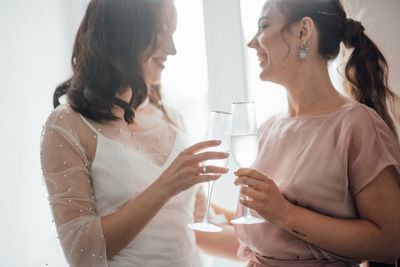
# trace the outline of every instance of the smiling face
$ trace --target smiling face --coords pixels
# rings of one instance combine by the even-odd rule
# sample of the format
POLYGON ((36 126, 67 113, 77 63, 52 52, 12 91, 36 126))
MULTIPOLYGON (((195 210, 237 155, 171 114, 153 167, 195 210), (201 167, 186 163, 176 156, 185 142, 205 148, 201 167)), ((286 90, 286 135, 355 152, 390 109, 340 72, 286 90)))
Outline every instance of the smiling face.
POLYGON ((167 59, 167 56, 176 54, 175 45, 173 39, 173 35, 176 29, 177 20, 175 7, 172 1, 168 0, 164 2, 161 14, 162 17, 161 22, 162 23, 160 32, 157 33, 156 49, 152 55, 144 62, 143 67, 143 72, 145 79, 146 83, 149 87, 154 84, 159 83, 161 78, 161 74, 165 66, 164 64, 167 59))
POLYGON ((267 2, 264 6, 261 16, 258 22, 258 30, 256 34, 249 43, 248 46, 255 49, 260 62, 261 71, 260 76, 261 80, 274 82, 282 84, 296 65, 298 59, 295 55, 298 50, 296 35, 295 33, 291 31, 291 28, 282 30, 286 24, 285 16, 272 4, 267 2))

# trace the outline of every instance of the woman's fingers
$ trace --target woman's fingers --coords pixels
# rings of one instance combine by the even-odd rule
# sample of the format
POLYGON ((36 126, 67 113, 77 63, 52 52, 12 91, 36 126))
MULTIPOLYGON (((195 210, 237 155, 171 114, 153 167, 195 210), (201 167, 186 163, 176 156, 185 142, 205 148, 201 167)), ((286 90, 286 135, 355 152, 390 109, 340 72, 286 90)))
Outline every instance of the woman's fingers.
POLYGON ((272 223, 279 221, 289 212, 290 206, 289 202, 285 198, 278 187, 273 180, 266 175, 254 169, 242 168, 234 173, 239 177, 235 180, 235 184, 244 186, 241 189, 241 193, 244 197, 240 197, 240 203, 245 206, 256 211, 257 213, 268 221, 272 223))
POLYGON ((181 169, 176 176, 176 182, 179 184, 185 185, 192 186, 196 184, 213 180, 215 180, 221 177, 221 176, 229 171, 229 169, 222 167, 214 166, 210 165, 208 166, 204 166, 204 170, 202 165, 200 168, 199 166, 195 167, 186 167, 181 169))
POLYGON ((195 167, 194 171, 192 172, 195 174, 223 174, 228 172, 230 170, 227 168, 215 166, 209 165, 211 166, 203 166, 195 167))
POLYGON ((244 206, 254 210, 258 212, 263 208, 263 205, 259 203, 252 200, 251 200, 244 198, 240 198, 239 200, 240 204, 242 204, 244 206))
POLYGON ((265 198, 264 194, 259 191, 255 190, 254 188, 248 187, 242 187, 240 191, 243 195, 247 196, 256 201, 259 200, 263 200, 261 199, 265 198))
POLYGON ((264 174, 257 170, 249 168, 242 168, 238 170, 237 170, 234 174, 239 177, 242 176, 246 176, 250 178, 262 181, 270 180, 270 178, 264 174))
POLYGON ((258 190, 260 190, 264 188, 266 183, 266 181, 263 181, 251 178, 252 177, 243 176, 239 176, 234 182, 235 185, 244 185, 252 187, 258 190))
POLYGON ((221 175, 227 173, 230 169, 211 165, 203 167, 202 161, 224 159, 229 157, 228 153, 212 151, 197 153, 198 151, 221 144, 221 141, 215 140, 201 142, 190 147, 181 152, 168 169, 168 176, 172 178, 171 182, 175 183, 178 187, 180 192, 187 189, 187 188, 199 183, 215 180, 221 177, 221 175))
POLYGON ((229 157, 229 153, 223 152, 207 151, 209 152, 205 152, 199 153, 191 157, 188 162, 190 164, 202 162, 208 160, 221 159, 225 159, 229 157))
POLYGON ((217 140, 210 140, 206 141, 200 142, 189 147, 184 150, 184 153, 190 154, 192 155, 197 153, 198 152, 207 148, 217 146, 221 144, 221 141, 217 140))
POLYGON ((210 174, 206 175, 198 175, 197 174, 196 183, 200 183, 216 180, 221 177, 221 174, 210 174))

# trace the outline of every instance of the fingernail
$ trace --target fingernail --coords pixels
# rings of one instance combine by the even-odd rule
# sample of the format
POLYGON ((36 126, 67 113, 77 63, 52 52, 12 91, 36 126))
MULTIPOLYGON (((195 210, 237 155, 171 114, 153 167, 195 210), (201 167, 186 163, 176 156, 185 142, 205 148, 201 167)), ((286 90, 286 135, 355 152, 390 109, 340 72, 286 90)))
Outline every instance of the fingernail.
POLYGON ((217 145, 218 144, 221 144, 223 142, 220 140, 216 140, 217 145))
POLYGON ((229 170, 229 168, 225 168, 225 171, 228 172, 229 170))
POLYGON ((224 154, 227 158, 230 154, 226 152, 225 153, 224 151, 224 154))
POLYGON ((242 196, 241 198, 240 196, 240 200, 243 201, 245 200, 245 197, 242 196))

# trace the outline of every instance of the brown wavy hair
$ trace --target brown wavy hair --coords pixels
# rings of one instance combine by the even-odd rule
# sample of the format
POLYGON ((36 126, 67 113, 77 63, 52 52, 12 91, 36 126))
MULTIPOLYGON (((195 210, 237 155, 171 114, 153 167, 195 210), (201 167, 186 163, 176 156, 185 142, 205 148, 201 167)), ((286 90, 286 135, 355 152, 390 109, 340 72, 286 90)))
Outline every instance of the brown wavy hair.
MULTIPOLYGON (((133 122, 135 108, 139 106, 148 95, 148 89, 144 79, 142 65, 157 49, 157 37, 161 29, 161 14, 164 2, 170 0, 91 0, 76 35, 71 62, 73 74, 69 79, 57 87, 53 96, 53 104, 56 108, 60 103, 58 98, 66 94, 72 108, 86 117, 98 121, 119 119, 110 111, 115 104, 124 110, 124 120, 129 123, 133 122), (116 96, 122 93, 128 88, 132 90, 132 96, 128 104, 116 96)), ((167 115, 161 103, 160 85, 154 85, 150 90, 149 100, 155 104, 167 115)))
POLYGON ((294 23, 299 21, 305 17, 309 17, 313 20, 318 31, 319 41, 319 52, 327 61, 336 58, 340 51, 340 45, 342 41, 346 48, 352 49, 344 69, 345 74, 344 87, 347 94, 357 101, 374 109, 377 113, 386 123, 396 138, 399 144, 398 122, 400 121, 398 109, 396 107, 399 102, 399 98, 394 92, 389 89, 388 82, 388 65, 386 59, 373 41, 365 34, 365 30, 361 23, 347 17, 345 10, 340 0, 272 0, 271 2, 275 5, 286 18, 286 24, 280 33, 289 28, 294 23))

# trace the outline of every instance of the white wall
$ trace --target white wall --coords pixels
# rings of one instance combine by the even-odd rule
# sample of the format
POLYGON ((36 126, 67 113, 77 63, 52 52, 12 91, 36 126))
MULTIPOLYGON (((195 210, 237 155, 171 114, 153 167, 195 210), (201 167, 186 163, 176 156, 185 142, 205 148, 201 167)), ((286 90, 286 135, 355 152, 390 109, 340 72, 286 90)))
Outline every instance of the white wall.
POLYGON ((1 150, 0 159, 1 172, 0 201, 1 218, 0 223, 0 250, 1 266, 29 266, 34 261, 49 233, 52 225, 44 188, 42 184, 39 157, 39 144, 42 124, 52 108, 52 93, 56 85, 66 78, 69 71, 69 60, 71 52, 72 42, 71 29, 76 27, 70 23, 80 10, 73 9, 72 0, 38 0, 32 1, 14 0, 2 1, 0 3, 0 105, 1 129, 0 146, 1 150))

